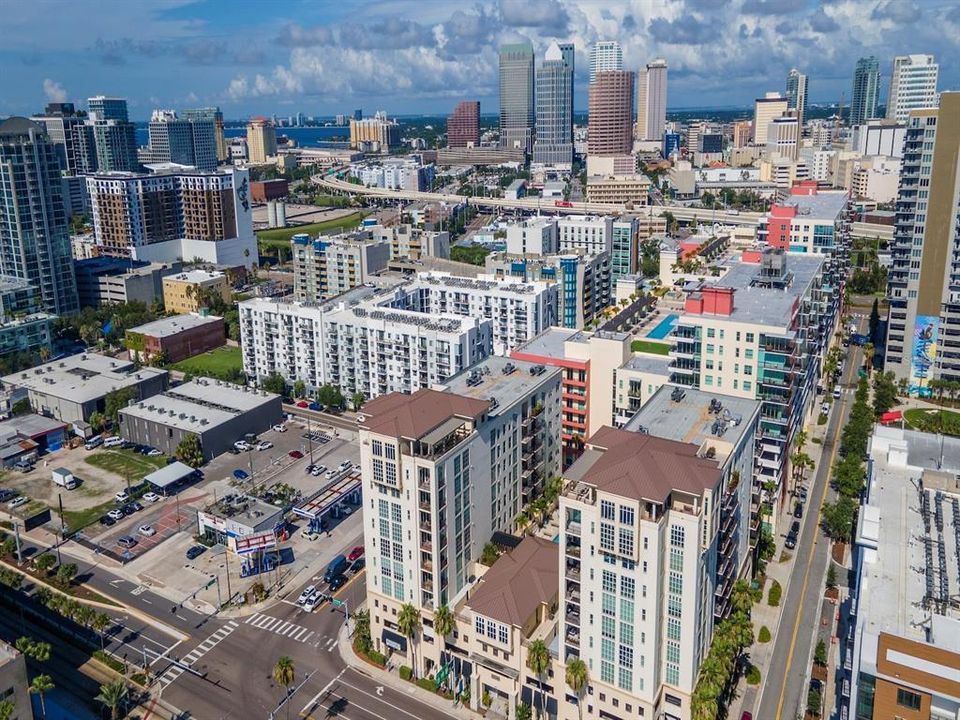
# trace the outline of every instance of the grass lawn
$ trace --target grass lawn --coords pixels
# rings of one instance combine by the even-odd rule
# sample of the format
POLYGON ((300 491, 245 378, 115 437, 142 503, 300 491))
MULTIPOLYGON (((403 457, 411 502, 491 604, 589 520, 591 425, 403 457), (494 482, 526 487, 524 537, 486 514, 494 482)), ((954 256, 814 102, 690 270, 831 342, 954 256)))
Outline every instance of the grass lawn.
POLYGON ((314 236, 325 231, 339 229, 348 230, 358 227, 365 213, 359 212, 341 217, 321 222, 302 225, 294 227, 272 229, 258 231, 256 235, 260 244, 267 247, 289 247, 290 239, 294 234, 307 233, 314 236))
POLYGON ((225 346, 181 361, 172 365, 172 369, 196 376, 200 375, 224 379, 229 379, 242 370, 242 350, 238 347, 225 346))
POLYGON ((132 484, 138 484, 144 476, 166 465, 167 461, 165 456, 150 457, 138 454, 130 450, 118 449, 106 449, 94 453, 85 459, 85 462, 93 466, 113 473, 122 477, 129 477, 132 484))
POLYGON ((634 352, 643 352, 664 355, 669 355, 670 344, 661 343, 647 340, 634 340, 631 344, 631 350, 634 352))
POLYGON ((80 510, 64 510, 63 514, 63 518, 67 528, 67 532, 75 532, 88 526, 96 521, 110 510, 117 506, 113 499, 96 506, 80 510))
MULTIPOLYGON (((903 416, 907 423, 913 428, 921 431, 932 432, 937 432, 940 427, 941 410, 937 409, 930 409, 913 408, 904 411, 903 416)), ((943 432, 948 435, 960 436, 960 413, 948 410, 942 410, 943 432)))

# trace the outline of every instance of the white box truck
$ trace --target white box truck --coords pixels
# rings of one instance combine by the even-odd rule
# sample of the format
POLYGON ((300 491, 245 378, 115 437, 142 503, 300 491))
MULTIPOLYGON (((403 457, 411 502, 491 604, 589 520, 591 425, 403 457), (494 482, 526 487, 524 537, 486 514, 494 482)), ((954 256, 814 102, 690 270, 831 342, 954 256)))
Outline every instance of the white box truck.
POLYGON ((70 470, 63 468, 57 468, 52 471, 52 479, 54 483, 68 490, 74 489, 78 486, 78 482, 70 470))

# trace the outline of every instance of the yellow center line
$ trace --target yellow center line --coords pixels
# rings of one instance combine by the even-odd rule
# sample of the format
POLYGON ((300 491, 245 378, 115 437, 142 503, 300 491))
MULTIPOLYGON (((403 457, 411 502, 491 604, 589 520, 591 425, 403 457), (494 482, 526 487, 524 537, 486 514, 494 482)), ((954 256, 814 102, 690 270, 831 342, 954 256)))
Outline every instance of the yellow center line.
MULTIPOLYGON (((775 720, 781 720, 785 697, 787 678, 790 672, 801 620, 803 605, 803 598, 806 594, 812 562, 819 539, 820 532, 819 528, 821 519, 822 510, 830 480, 835 457, 839 447, 839 437, 835 437, 829 463, 826 481, 821 491, 820 500, 817 508, 814 540, 809 551, 800 596, 800 603, 793 628, 789 650, 784 672, 775 720)), ((840 419, 842 419, 847 400, 847 395, 843 395, 839 405, 840 419)), ((850 366, 856 365, 852 361, 850 366)), ((853 361, 852 357, 846 360, 853 361)))

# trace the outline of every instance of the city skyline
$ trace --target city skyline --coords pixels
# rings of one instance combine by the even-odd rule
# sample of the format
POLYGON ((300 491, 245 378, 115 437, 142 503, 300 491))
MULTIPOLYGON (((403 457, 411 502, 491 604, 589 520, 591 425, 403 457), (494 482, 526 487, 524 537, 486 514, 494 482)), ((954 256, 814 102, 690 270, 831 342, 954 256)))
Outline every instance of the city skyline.
POLYGON ((786 71, 797 66, 814 81, 809 104, 850 99, 850 80, 859 57, 877 55, 883 79, 889 78, 894 56, 922 52, 934 54, 940 63, 941 89, 955 87, 960 76, 956 47, 960 29, 960 7, 934 0, 912 8, 887 0, 851 0, 822 7, 816 2, 785 3, 780 0, 740 0, 716 9, 691 0, 655 7, 643 1, 610 7, 587 0, 556 0, 533 7, 506 0, 453 10, 441 3, 369 2, 347 8, 325 3, 306 5, 291 3, 270 17, 221 9, 216 3, 167 1, 149 5, 119 5, 109 11, 83 2, 45 13, 45 2, 8 11, 9 39, 0 63, 17 71, 8 73, 0 114, 25 115, 39 111, 47 101, 75 101, 102 93, 129 98, 131 119, 145 122, 154 108, 221 105, 227 118, 300 111, 325 116, 363 106, 384 106, 394 113, 448 114, 459 99, 476 98, 489 108, 497 100, 498 50, 502 43, 530 41, 539 60, 552 41, 573 42, 577 50, 574 109, 586 108, 590 44, 602 40, 616 40, 623 46, 624 68, 636 71, 655 57, 665 57, 671 72, 669 107, 747 106, 758 93, 781 88, 786 71), (45 41, 60 49, 56 54, 41 50, 37 29, 42 24, 45 41))

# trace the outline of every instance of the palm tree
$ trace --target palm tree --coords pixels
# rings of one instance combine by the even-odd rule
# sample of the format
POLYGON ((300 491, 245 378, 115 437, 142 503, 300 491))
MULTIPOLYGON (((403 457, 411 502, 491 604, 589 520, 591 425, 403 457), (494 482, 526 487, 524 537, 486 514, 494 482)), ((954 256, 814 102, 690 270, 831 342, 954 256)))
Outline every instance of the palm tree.
POLYGON ((447 605, 443 604, 434 612, 434 629, 441 642, 440 647, 440 654, 441 668, 444 664, 445 646, 445 638, 454 630, 454 621, 452 613, 447 605))
POLYGON ((543 709, 542 686, 542 677, 549 667, 550 661, 550 655, 546 644, 540 639, 533 641, 528 647, 526 666, 536 675, 541 686, 539 694, 540 702, 537 711, 538 719, 542 714, 543 709))
POLYGON ((100 612, 93 617, 90 624, 92 629, 93 629, 99 634, 101 642, 101 650, 104 650, 104 631, 112 622, 110 617, 105 612, 100 612))
POLYGON ((118 720, 120 708, 126 699, 128 694, 128 690, 126 685, 122 679, 119 678, 109 683, 100 687, 100 692, 95 699, 99 702, 107 707, 111 710, 111 720, 118 720))
POLYGON ((517 705, 515 713, 515 720, 530 720, 531 716, 531 708, 526 704, 521 702, 521 703, 517 705))
POLYGON ((45 674, 40 674, 33 678, 29 688, 30 693, 39 695, 41 706, 41 716, 45 719, 45 701, 44 697, 46 693, 53 690, 55 686, 50 676, 45 674))
MULTIPOLYGON (((281 656, 278 660, 273 670, 273 678, 279 684, 285 687, 286 695, 289 696, 290 690, 290 685, 295 681, 295 668, 292 659, 288 656, 281 656)), ((286 714, 289 719, 289 703, 286 703, 286 714)))
POLYGON ((413 677, 417 676, 416 662, 415 657, 414 646, 416 635, 421 628, 421 620, 419 612, 415 606, 409 603, 405 603, 402 607, 398 616, 398 627, 402 634, 407 638, 410 643, 411 661, 411 666, 413 677))
POLYGON ((0 720, 10 720, 11 717, 16 708, 15 704, 11 701, 5 700, 0 702, 0 720))
POLYGON ((567 684, 578 698, 578 716, 582 719, 582 694, 586 687, 589 679, 589 672, 586 663, 578 657, 572 657, 567 661, 565 679, 567 684))
POLYGON ((868 342, 863 346, 864 362, 867 373, 870 374, 873 367, 873 361, 875 354, 875 348, 872 342, 868 342))

